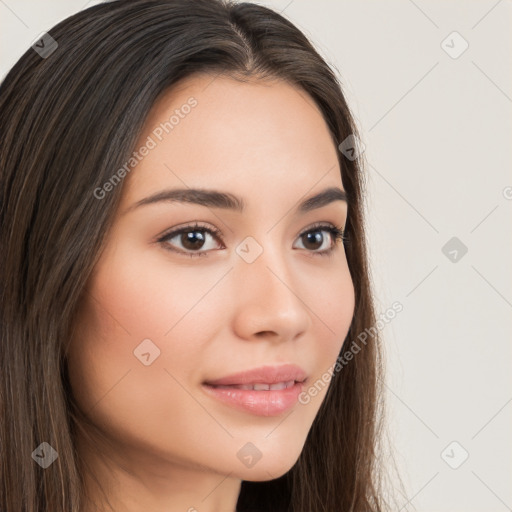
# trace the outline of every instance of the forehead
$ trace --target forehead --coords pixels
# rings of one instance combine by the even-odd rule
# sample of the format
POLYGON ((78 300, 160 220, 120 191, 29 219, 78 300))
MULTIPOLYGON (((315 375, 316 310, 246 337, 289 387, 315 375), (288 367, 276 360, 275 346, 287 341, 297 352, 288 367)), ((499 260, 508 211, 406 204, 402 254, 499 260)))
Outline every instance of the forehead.
POLYGON ((252 80, 244 82, 223 76, 201 74, 188 77, 162 94, 149 113, 135 148, 151 147, 144 157, 140 159, 127 179, 124 202, 138 200, 143 196, 171 186, 215 188, 230 190, 243 196, 266 193, 271 195, 274 189, 302 195, 321 180, 317 187, 342 186, 337 150, 321 112, 311 97, 302 89, 280 80, 252 80))

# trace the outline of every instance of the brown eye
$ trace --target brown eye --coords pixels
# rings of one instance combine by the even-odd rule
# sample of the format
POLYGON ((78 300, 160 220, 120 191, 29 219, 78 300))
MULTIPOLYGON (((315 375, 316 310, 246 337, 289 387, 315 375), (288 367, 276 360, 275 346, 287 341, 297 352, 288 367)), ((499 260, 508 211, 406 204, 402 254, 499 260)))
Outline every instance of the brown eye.
POLYGON ((311 231, 303 235, 302 236, 304 245, 306 249, 317 250, 321 247, 326 238, 319 229, 318 231, 311 231))
MULTIPOLYGON (((221 240, 222 234, 220 230, 195 224, 176 229, 162 236, 158 241, 167 250, 192 257, 197 256, 207 256, 210 250, 226 248, 222 244, 221 240)), ((345 240, 342 228, 330 224, 315 226, 300 234, 298 239, 302 242, 302 246, 298 249, 305 249, 313 255, 330 255, 336 247, 338 240, 345 240)))
POLYGON ((342 229, 333 225, 321 225, 319 226, 315 226, 304 232, 298 237, 302 242, 303 248, 314 254, 323 255, 329 255, 336 247, 338 240, 344 240, 344 234, 342 229), (329 233, 329 236, 326 236, 325 233, 329 233))
POLYGON ((201 249, 205 242, 206 238, 202 231, 190 231, 188 232, 181 233, 180 237, 180 241, 183 247, 188 250, 194 250, 201 249))
POLYGON ((221 234, 220 230, 204 227, 196 224, 177 229, 170 232, 161 237, 158 242, 163 244, 166 249, 175 252, 181 253, 191 257, 196 256, 207 256, 207 252, 220 247, 215 247, 215 240, 219 240, 221 234))

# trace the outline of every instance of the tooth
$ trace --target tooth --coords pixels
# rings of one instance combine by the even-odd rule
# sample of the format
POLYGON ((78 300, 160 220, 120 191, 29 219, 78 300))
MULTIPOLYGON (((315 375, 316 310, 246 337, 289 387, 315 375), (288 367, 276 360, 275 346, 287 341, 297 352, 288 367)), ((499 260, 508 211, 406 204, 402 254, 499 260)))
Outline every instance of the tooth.
POLYGON ((256 390, 269 390, 270 388, 271 387, 267 384, 254 384, 253 389, 256 390))
POLYGON ((260 383, 252 384, 230 385, 219 385, 214 387, 222 389, 230 389, 253 390, 280 390, 292 387, 295 383, 294 379, 289 381, 270 384, 260 383))
POLYGON ((270 385, 270 390, 278 390, 285 389, 286 387, 286 382, 279 382, 281 383, 277 383, 270 385))

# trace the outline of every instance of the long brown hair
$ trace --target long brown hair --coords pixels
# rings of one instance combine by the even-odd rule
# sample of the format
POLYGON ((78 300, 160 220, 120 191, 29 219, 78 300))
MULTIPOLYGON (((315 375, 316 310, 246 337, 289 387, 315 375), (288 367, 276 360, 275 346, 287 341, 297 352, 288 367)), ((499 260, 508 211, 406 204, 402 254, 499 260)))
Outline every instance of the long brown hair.
MULTIPOLYGON (((122 186, 116 187, 100 201, 93 195, 129 157, 149 111, 159 95, 182 79, 200 71, 246 80, 255 77, 279 78, 302 88, 319 107, 337 146, 357 130, 336 76, 305 36, 287 19, 264 6, 220 0, 119 0, 93 6, 59 23, 48 33, 59 45, 45 57, 31 47, 10 70, 0 87, 0 291, 1 295, 0 382, 0 452, 1 508, 8 511, 79 511, 83 497, 83 470, 74 450, 78 416, 67 376, 66 355, 83 289, 99 256, 119 202, 122 186), (45 471, 35 463, 30 454, 44 441, 58 452, 58 459, 45 471)), ((313 512, 382 511, 384 506, 379 477, 378 451, 382 404, 379 385, 382 368, 378 333, 369 338, 361 351, 334 378, 295 465, 283 477, 267 482, 243 482, 236 511, 313 512)), ((349 198, 346 254, 355 290, 355 312, 341 355, 358 335, 375 324, 363 220, 363 167, 358 159, 348 158, 338 151, 343 183, 349 198)))

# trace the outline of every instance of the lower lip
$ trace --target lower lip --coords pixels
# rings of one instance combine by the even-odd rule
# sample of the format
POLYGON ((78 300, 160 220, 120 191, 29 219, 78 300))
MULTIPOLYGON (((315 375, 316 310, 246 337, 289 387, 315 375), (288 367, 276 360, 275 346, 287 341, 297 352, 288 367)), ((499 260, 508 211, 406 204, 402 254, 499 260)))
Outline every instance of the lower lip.
POLYGON ((302 390, 304 382, 296 382, 293 386, 280 390, 246 390, 234 388, 229 389, 223 388, 217 388, 204 384, 203 387, 211 396, 235 408, 260 416, 278 416, 295 405, 302 390))

